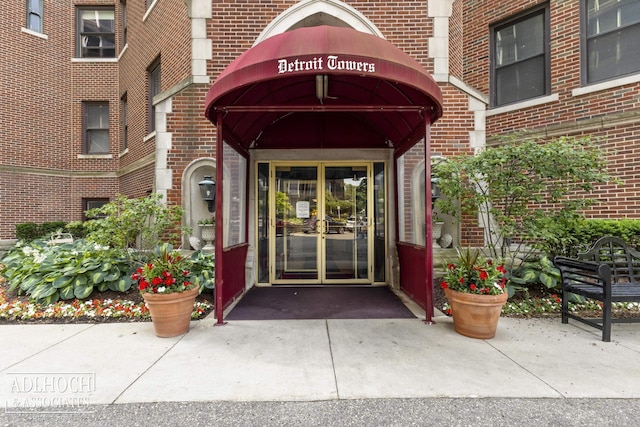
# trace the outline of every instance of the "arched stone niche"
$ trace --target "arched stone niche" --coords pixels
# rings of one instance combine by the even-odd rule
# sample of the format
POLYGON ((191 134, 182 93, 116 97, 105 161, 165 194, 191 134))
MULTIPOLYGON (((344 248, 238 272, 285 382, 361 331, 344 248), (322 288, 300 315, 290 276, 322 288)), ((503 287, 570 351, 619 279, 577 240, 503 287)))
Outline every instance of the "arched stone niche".
POLYGON ((183 249, 195 249, 189 239, 195 237, 201 241, 200 230, 198 226, 198 220, 206 218, 210 218, 213 214, 208 211, 207 203, 202 200, 198 183, 203 180, 205 176, 211 176, 215 181, 216 173, 216 162, 215 158, 200 158, 190 163, 185 170, 183 174, 182 184, 182 200, 184 212, 184 225, 192 228, 192 232, 187 236, 183 236, 183 249))

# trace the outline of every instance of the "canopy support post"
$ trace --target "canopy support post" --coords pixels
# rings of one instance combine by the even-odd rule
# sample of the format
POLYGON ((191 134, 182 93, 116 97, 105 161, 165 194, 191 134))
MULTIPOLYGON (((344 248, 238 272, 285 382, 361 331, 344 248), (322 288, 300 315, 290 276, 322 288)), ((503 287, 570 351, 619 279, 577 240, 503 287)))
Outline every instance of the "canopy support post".
POLYGON ((223 114, 217 114, 216 148, 216 194, 215 213, 216 217, 215 260, 215 300, 216 326, 224 325, 223 316, 223 254, 223 190, 224 186, 223 179, 224 174, 223 171, 223 123, 223 114))
POLYGON ((431 164, 430 123, 430 117, 425 114, 425 132, 424 141, 425 151, 424 156, 425 165, 424 184, 425 192, 424 198, 425 204, 425 264, 425 287, 426 291, 425 304, 425 310, 426 314, 425 323, 430 324, 434 324, 433 318, 434 314, 433 289, 433 281, 434 277, 433 264, 432 211, 431 194, 432 196, 431 173, 431 164))

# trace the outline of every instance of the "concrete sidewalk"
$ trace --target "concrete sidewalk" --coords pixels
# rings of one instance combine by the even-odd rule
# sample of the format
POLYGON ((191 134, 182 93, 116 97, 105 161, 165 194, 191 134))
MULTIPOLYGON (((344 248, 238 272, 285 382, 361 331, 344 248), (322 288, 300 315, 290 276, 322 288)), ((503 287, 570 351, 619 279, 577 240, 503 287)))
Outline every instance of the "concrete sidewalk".
POLYGON ((611 343, 600 342, 600 331, 574 323, 563 325, 558 318, 524 320, 501 317, 496 338, 481 341, 456 334, 450 318, 438 315, 435 325, 428 325, 418 319, 258 321, 236 321, 217 327, 213 315, 204 320, 192 322, 190 333, 177 338, 156 338, 151 323, 128 323, 45 325, 0 325, 0 399, 7 412, 70 405, 126 404, 152 402, 277 401, 312 401, 356 399, 467 397, 512 398, 640 398, 640 331, 637 324, 614 324, 611 343))

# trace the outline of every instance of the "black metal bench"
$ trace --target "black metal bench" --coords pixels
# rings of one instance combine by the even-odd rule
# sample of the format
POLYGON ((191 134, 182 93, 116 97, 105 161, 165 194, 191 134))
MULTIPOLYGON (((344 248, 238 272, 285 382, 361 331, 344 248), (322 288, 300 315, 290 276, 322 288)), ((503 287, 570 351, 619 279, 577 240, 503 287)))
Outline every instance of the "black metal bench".
POLYGON ((620 238, 608 236, 600 238, 587 252, 578 254, 576 258, 571 258, 558 256, 554 258, 554 265, 560 270, 562 279, 562 323, 567 323, 570 318, 594 327, 602 331, 602 340, 609 343, 611 336, 611 323, 628 322, 640 322, 640 318, 612 318, 612 302, 640 302, 640 253, 629 246, 620 238), (580 295, 603 303, 601 319, 584 318, 570 312, 568 307, 569 293, 580 295))

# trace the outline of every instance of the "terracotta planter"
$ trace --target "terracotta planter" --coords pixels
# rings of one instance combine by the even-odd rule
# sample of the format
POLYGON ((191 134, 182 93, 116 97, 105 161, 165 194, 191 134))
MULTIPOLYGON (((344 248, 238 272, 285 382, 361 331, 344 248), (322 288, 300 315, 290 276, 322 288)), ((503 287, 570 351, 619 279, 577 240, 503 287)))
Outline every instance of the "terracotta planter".
POLYGON ((499 295, 483 295, 464 293, 451 290, 447 296, 450 302, 455 331, 460 334, 472 338, 485 339, 494 338, 502 308, 509 296, 506 292, 499 295))
POLYGON ((149 308, 155 332, 158 337, 173 337, 187 333, 189 331, 191 316, 193 311, 195 299, 199 292, 198 286, 184 292, 165 294, 143 293, 143 297, 149 308))

